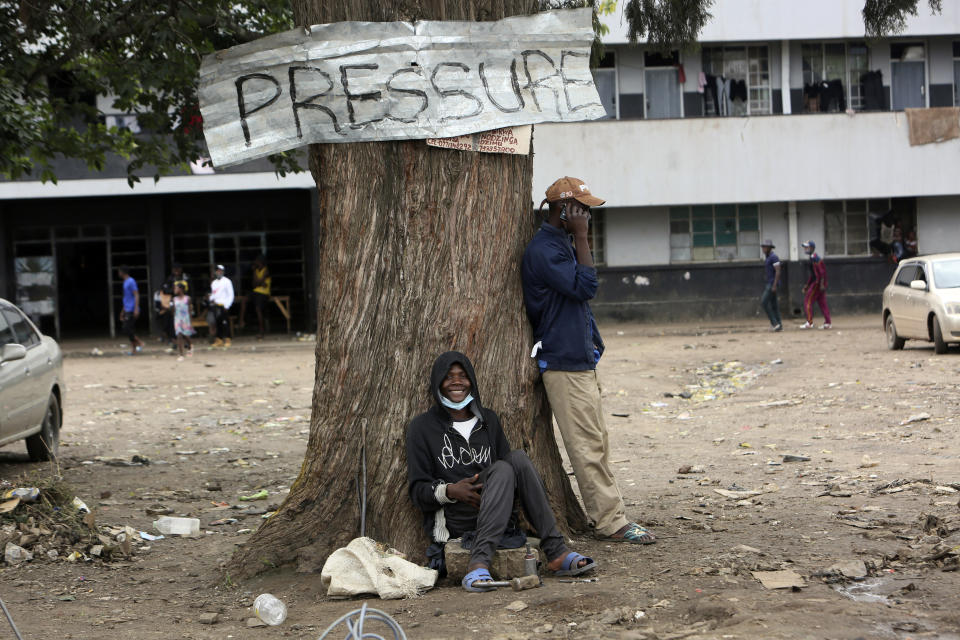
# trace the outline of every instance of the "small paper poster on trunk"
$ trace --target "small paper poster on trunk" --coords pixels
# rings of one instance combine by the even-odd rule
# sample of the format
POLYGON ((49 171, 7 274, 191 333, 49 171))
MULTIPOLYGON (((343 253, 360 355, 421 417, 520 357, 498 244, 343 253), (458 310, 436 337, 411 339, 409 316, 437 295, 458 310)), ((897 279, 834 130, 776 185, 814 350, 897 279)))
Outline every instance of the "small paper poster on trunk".
POLYGON ((429 138, 425 141, 429 146, 468 151, 528 155, 529 153, 532 134, 532 126, 527 125, 523 126, 508 127, 477 133, 446 138, 429 138))

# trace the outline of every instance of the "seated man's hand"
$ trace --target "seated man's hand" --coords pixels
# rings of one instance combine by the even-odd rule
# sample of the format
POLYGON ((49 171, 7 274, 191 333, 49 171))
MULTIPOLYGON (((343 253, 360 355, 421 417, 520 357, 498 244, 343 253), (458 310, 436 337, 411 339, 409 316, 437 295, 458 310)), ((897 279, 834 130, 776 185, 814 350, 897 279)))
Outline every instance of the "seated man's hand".
POLYGON ((478 474, 461 480, 456 483, 446 485, 446 495, 451 499, 468 504, 479 509, 481 497, 480 494, 483 484, 477 482, 478 474))

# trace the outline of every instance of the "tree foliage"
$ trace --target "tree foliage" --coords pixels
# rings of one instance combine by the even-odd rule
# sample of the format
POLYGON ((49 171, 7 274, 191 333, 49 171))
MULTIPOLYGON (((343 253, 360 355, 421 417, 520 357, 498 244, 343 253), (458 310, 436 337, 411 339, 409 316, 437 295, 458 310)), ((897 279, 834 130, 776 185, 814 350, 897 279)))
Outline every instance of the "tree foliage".
MULTIPOLYGON (((205 0, 0 0, 0 174, 11 179, 36 174, 43 180, 55 180, 52 161, 59 156, 83 160, 92 171, 102 169, 108 152, 125 157, 130 184, 142 174, 158 176, 206 155, 196 92, 197 75, 203 55, 294 26, 289 0, 249 0, 239 3, 205 0), (141 134, 106 124, 103 112, 135 115, 141 134), (110 96, 110 104, 97 106, 97 96, 110 96)), ((291 155, 274 158, 280 171, 296 167, 291 155)))
MULTIPOLYGON (((866 0, 862 13, 866 29, 866 35, 870 37, 880 37, 891 34, 901 33, 905 29, 907 17, 918 15, 918 8, 919 0, 866 0)), ((931 12, 939 14, 942 10, 942 0, 928 0, 931 12)))

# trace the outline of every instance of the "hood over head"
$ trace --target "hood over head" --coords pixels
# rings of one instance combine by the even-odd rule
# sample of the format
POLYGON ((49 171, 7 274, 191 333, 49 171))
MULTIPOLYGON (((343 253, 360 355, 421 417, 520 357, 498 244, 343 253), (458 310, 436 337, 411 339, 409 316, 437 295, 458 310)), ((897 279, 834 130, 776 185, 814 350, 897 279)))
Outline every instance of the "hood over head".
POLYGON ((430 385, 431 394, 438 407, 449 414, 447 409, 441 403, 440 385, 453 364, 458 364, 462 366, 466 373, 470 382, 473 399, 469 408, 471 412, 479 418, 482 418, 481 412, 480 395, 475 372, 471 361, 462 353, 455 351, 449 351, 438 356, 433 365, 431 374, 430 385))

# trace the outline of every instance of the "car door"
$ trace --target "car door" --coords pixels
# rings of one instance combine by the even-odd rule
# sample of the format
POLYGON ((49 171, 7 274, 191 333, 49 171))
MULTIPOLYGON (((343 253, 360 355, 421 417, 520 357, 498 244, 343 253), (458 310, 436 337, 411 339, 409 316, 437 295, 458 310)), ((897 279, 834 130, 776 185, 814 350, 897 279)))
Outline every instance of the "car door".
POLYGON ((23 405, 25 429, 39 425, 43 420, 48 402, 50 386, 50 379, 53 369, 52 356, 44 349, 40 336, 28 319, 16 308, 11 305, 3 305, 0 310, 10 327, 17 342, 26 348, 26 357, 21 361, 23 368, 23 379, 22 383, 24 396, 23 405))
POLYGON ((928 291, 911 289, 909 316, 914 324, 914 330, 919 338, 932 339, 927 324, 927 319, 930 309, 930 304, 929 279, 927 276, 926 266, 922 263, 918 263, 913 279, 927 283, 928 291))
MULTIPOLYGON (((0 443, 27 429, 26 405, 28 401, 25 385, 24 360, 16 360, 7 362, 0 362, 0 443)), ((0 350, 6 344, 16 344, 17 342, 6 318, 0 313, 0 350)))
POLYGON ((909 284, 917 270, 914 263, 901 265, 894 279, 894 285, 891 289, 889 305, 898 333, 902 337, 916 337, 912 334, 909 319, 910 289, 909 284))

